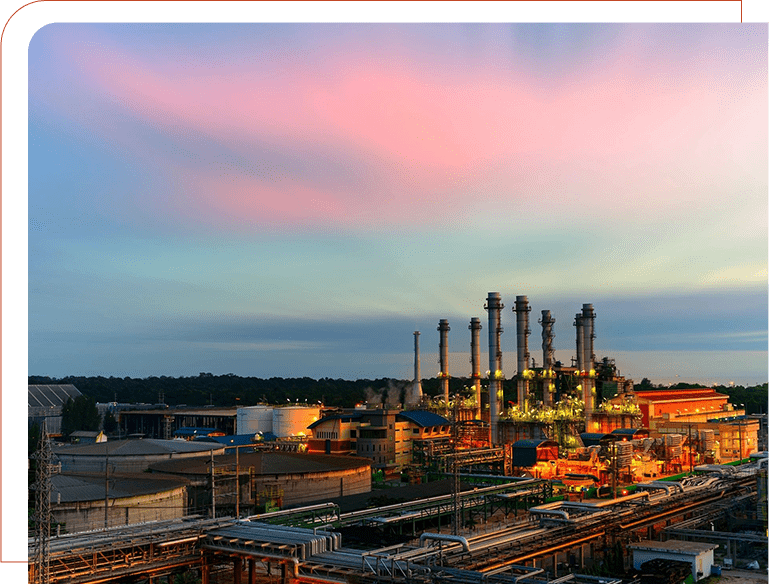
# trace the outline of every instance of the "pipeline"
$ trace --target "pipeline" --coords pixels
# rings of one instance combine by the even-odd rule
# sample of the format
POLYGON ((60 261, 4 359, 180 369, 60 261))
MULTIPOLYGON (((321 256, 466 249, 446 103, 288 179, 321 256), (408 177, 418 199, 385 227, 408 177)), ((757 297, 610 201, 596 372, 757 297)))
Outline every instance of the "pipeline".
POLYGON ((424 547, 424 542, 427 540, 448 541, 461 544, 465 552, 470 552, 469 544, 466 538, 458 535, 429 533, 423 533, 420 537, 420 546, 424 547))

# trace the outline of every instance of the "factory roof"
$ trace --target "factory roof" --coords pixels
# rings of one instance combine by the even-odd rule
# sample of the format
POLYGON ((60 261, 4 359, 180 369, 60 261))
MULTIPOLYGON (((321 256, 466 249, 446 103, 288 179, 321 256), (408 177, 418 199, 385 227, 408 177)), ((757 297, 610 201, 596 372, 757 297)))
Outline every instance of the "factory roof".
POLYGON ((715 389, 709 388, 704 389, 700 388, 695 389, 657 390, 634 391, 637 398, 654 402, 689 400, 716 399, 728 399, 728 395, 716 392, 715 389))
POLYGON ((597 445, 601 442, 608 441, 615 441, 620 438, 615 434, 609 433, 596 433, 587 432, 579 434, 584 446, 592 446, 597 445))
POLYGON ((175 436, 207 436, 214 433, 223 434, 221 431, 215 428, 186 427, 178 428, 174 433, 175 436))
MULTIPOLYGON (((371 465, 371 459, 354 456, 341 456, 318 454, 295 453, 275 451, 240 453, 238 462, 243 473, 252 466, 256 474, 271 475, 299 474, 325 472, 352 469, 371 465)), ((189 475, 198 475, 210 473, 210 458, 188 458, 155 463, 150 466, 151 471, 189 475)), ((215 466, 221 468, 234 468, 236 457, 233 453, 226 455, 217 455, 215 459, 215 466)))
POLYGON ((213 442, 225 445, 226 446, 233 446, 254 445, 254 434, 244 434, 242 435, 212 436, 198 436, 193 440, 196 442, 213 442))
POLYGON ((628 548, 642 550, 672 552, 687 555, 697 555, 717 548, 719 544, 700 542, 696 542, 676 540, 658 541, 645 540, 637 543, 628 544, 628 548))
POLYGON ((521 439, 512 444, 512 448, 536 448, 542 446, 550 446, 557 445, 557 443, 551 440, 543 439, 521 439))
MULTIPOLYGON (((54 474, 51 478, 51 503, 69 503, 76 502, 105 500, 105 476, 101 473, 81 473, 79 474, 54 474)), ((151 494, 176 489, 187 484, 185 479, 173 476, 155 475, 149 481, 146 473, 122 473, 109 475, 109 489, 106 493, 110 499, 116 499, 151 494)))
POLYGON ((83 394, 73 385, 67 383, 63 385, 28 385, 28 408, 61 408, 66 402, 69 397, 73 399, 83 394))
POLYGON ((414 423, 419 426, 422 427, 443 426, 450 425, 449 420, 439 415, 432 412, 421 410, 410 410, 408 411, 403 411, 398 414, 398 417, 414 423))
POLYGON ((125 440, 111 441, 95 444, 86 444, 66 446, 56 449, 56 454, 87 456, 104 456, 106 451, 111 456, 126 456, 159 455, 172 453, 209 452, 212 448, 219 450, 210 443, 204 443, 182 440, 140 439, 138 440, 125 440))
POLYGON ((611 434, 616 435, 632 437, 649 437, 649 430, 644 428, 617 428, 612 430, 611 434))
POLYGON ((356 413, 344 414, 346 413, 339 414, 335 414, 323 417, 322 417, 308 426, 308 429, 312 429, 316 427, 322 423, 334 420, 340 420, 344 422, 359 421, 364 415, 360 412, 354 412, 356 413))

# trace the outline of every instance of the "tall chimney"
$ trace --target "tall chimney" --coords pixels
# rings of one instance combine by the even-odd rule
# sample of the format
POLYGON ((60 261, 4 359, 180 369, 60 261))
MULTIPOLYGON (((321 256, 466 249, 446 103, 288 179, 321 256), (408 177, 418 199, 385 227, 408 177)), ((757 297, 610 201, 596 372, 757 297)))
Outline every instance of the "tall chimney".
POLYGON ((475 391, 476 411, 476 419, 481 419, 481 401, 482 399, 481 390, 480 339, 480 331, 482 327, 479 317, 472 317, 468 328, 471 332, 471 365, 472 371, 471 375, 475 391))
POLYGON ((593 344, 594 336, 594 323, 595 315, 592 304, 583 304, 582 316, 583 328, 584 375, 583 386, 585 400, 586 431, 590 432, 594 430, 591 426, 592 417, 595 405, 593 393, 595 385, 594 374, 595 358, 593 344))
POLYGON ((414 331, 414 380, 411 395, 407 405, 417 405, 421 402, 422 398, 421 373, 420 366, 419 341, 420 331, 414 331))
POLYGON ((530 334, 529 323, 529 309, 527 296, 517 296, 513 310, 516 314, 517 330, 517 400, 518 406, 521 410, 525 410, 526 406, 526 396, 528 392, 528 380, 524 378, 525 373, 529 368, 529 362, 530 354, 528 348, 528 335, 530 334))
POLYGON ((502 354, 500 340, 500 336, 503 331, 501 324, 501 311, 504 307, 498 292, 488 292, 487 304, 483 307, 488 311, 489 331, 489 393, 491 444, 496 444, 498 440, 498 426, 503 396, 502 385, 502 354))
POLYGON ((440 372, 441 384, 444 402, 448 405, 449 399, 449 377, 448 354, 448 333, 450 329, 447 319, 441 319, 437 329, 440 333, 439 340, 439 352, 440 372))
POLYGON ((555 362, 553 344, 553 340, 555 336, 553 332, 553 327, 555 320, 551 315, 550 310, 541 310, 542 317, 539 321, 542 327, 543 368, 545 372, 543 384, 543 403, 548 406, 552 404, 552 395, 550 390, 553 383, 553 379, 551 375, 552 368, 555 362))

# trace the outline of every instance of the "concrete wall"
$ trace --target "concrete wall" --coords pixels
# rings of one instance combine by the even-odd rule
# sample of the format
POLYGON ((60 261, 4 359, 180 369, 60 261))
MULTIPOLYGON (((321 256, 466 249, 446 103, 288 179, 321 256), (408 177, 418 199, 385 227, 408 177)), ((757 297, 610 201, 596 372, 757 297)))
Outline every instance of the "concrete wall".
POLYGON ((255 477, 254 488, 257 494, 275 487, 283 492, 283 507, 291 506, 354 494, 371 492, 371 474, 370 469, 367 465, 356 468, 318 473, 307 473, 280 475, 263 475, 255 477))
MULTIPOLYGON (((152 521, 171 519, 183 517, 187 510, 186 504, 187 498, 185 487, 178 487, 173 489, 153 494, 114 499, 109 499, 107 518, 109 527, 152 521)), ((105 515, 104 511, 105 501, 101 500, 69 503, 51 504, 51 509, 54 522, 66 524, 61 527, 61 533, 71 533, 104 528, 105 515)), ((55 526, 52 530, 52 535, 56 534, 55 526)))

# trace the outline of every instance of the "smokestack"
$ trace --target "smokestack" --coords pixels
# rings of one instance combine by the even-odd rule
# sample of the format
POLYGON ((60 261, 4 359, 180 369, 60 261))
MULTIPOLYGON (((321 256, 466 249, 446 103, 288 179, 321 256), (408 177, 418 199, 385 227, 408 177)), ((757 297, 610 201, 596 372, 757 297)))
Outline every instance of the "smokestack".
POLYGON ((516 314, 517 330, 517 402, 520 409, 525 410, 526 406, 526 395, 528 391, 528 382, 524 376, 529 367, 528 335, 530 334, 529 323, 529 309, 527 296, 517 296, 513 310, 516 314))
POLYGON ((421 372, 420 367, 419 340, 420 332, 415 330, 414 335, 414 381, 412 390, 408 405, 418 405, 422 400, 421 372))
POLYGON ((595 357, 593 343, 595 337, 594 330, 594 323, 595 315, 592 304, 583 304, 582 314, 583 316, 584 337, 583 348, 585 356, 584 359, 585 369, 589 371, 594 369, 595 357))
POLYGON ((439 340, 439 350, 440 376, 444 402, 448 405, 449 399, 449 377, 448 354, 448 333, 450 329, 447 319, 441 319, 437 329, 440 333, 439 340))
POLYGON ((489 331, 489 393, 491 444, 496 444, 498 440, 498 427, 502 398, 502 354, 500 340, 500 336, 503 331, 501 324, 501 311, 504 307, 498 292, 488 292, 487 304, 483 307, 488 311, 489 331))
POLYGON ((480 331, 482 327, 479 317, 472 317, 468 328, 471 332, 471 364, 472 372, 471 374, 475 391, 476 409, 476 419, 481 419, 481 403, 482 397, 481 393, 480 370, 480 331))
POLYGON ((581 313, 577 313, 575 316, 574 326, 576 327, 576 345, 577 361, 576 366, 580 374, 584 369, 584 356, 583 343, 584 339, 583 324, 583 318, 581 313))
POLYGON ((549 406, 552 402, 551 385, 554 383, 550 373, 555 362, 553 344, 553 340, 555 336, 553 332, 553 327, 555 320, 551 315, 550 310, 541 310, 542 317, 539 321, 542 326, 543 369, 546 373, 543 383, 543 403, 549 406))
POLYGON ((593 391, 595 386, 595 382, 594 378, 595 374, 594 367, 595 359, 593 346, 594 334, 594 323, 595 315, 592 304, 583 304, 582 315, 583 330, 584 374, 583 384, 585 407, 586 427, 586 431, 590 432, 594 430, 591 426, 592 417, 594 408, 594 400, 593 391))

